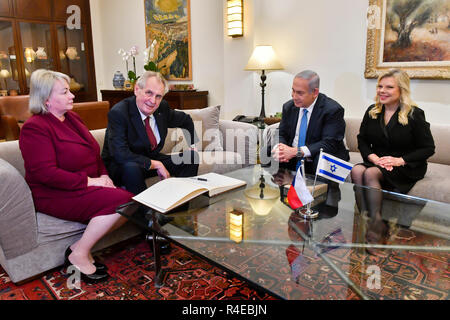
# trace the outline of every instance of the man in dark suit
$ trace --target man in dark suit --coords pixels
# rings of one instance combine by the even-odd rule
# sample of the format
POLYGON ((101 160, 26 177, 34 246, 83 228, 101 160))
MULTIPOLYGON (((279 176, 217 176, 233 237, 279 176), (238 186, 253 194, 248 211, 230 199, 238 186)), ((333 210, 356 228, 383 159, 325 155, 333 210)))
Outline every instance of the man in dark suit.
POLYGON ((132 193, 137 194, 146 189, 145 179, 158 174, 162 180, 171 176, 196 176, 198 169, 198 161, 194 161, 195 150, 194 143, 198 141, 195 134, 193 121, 190 116, 180 111, 172 110, 163 98, 164 94, 168 91, 168 83, 159 73, 146 71, 137 82, 134 90, 135 96, 123 100, 116 104, 108 113, 108 126, 106 131, 102 157, 110 175, 116 185, 123 186, 132 193), (191 141, 191 149, 187 157, 180 154, 173 156, 160 153, 167 135, 168 128, 181 127, 191 135, 187 141, 191 141))
POLYGON ((349 161, 349 154, 343 142, 345 132, 344 109, 334 100, 319 92, 320 77, 313 71, 308 70, 300 72, 296 75, 293 81, 292 92, 292 99, 283 105, 282 118, 279 128, 279 143, 273 147, 272 152, 274 159, 280 162, 280 166, 295 171, 301 159, 305 159, 305 172, 311 174, 315 174, 321 148, 325 152, 333 155, 343 160, 349 161))

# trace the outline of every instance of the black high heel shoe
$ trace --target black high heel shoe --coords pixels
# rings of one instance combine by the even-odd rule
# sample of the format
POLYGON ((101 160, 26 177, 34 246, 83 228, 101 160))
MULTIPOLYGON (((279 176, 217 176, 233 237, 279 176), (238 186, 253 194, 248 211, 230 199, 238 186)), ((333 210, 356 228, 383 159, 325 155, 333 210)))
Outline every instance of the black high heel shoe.
MULTIPOLYGON (((96 268, 95 272, 91 274, 86 274, 82 272, 79 269, 76 265, 73 266, 80 272, 81 278, 85 283, 92 284, 100 282, 105 280, 109 278, 109 274, 105 271, 101 271, 96 268)), ((68 258, 72 251, 71 250, 69 246, 65 253, 65 261, 63 265, 68 266, 72 265, 68 258)))
MULTIPOLYGON (((94 263, 93 263, 97 270, 98 271, 100 271, 106 273, 108 269, 107 266, 101 263, 94 260, 94 263)), ((70 246, 66 249, 65 254, 65 265, 70 265, 70 263, 68 259, 68 256, 73 252, 71 251, 70 246)))

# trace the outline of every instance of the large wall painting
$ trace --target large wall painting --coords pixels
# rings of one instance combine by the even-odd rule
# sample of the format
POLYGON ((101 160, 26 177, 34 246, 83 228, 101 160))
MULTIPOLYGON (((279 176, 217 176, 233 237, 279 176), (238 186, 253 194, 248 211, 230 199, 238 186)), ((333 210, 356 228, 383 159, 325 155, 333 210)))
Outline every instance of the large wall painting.
POLYGON ((375 78, 390 68, 403 68, 411 78, 440 79, 450 79, 450 0, 370 0, 368 12, 367 48, 366 55, 366 67, 365 74, 366 78, 375 78))
POLYGON ((192 80, 191 47, 190 16, 190 0, 144 0, 146 25, 146 35, 147 47, 153 46, 153 58, 159 71, 169 80, 192 80))

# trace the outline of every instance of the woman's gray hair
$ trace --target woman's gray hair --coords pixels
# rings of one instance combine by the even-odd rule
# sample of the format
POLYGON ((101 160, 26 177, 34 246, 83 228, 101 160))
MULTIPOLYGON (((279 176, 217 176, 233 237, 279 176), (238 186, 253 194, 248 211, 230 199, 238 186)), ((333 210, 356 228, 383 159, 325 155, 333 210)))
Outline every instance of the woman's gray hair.
POLYGON ((59 80, 65 80, 69 84, 71 79, 66 75, 62 73, 54 71, 43 69, 38 69, 31 74, 30 83, 29 108, 30 113, 35 114, 47 113, 48 111, 46 104, 46 102, 50 96, 55 83, 59 80))
POLYGON ((311 70, 304 70, 296 75, 295 78, 299 78, 303 79, 308 80, 309 91, 310 93, 316 89, 316 88, 319 89, 320 83, 320 79, 319 75, 315 72, 311 70))
POLYGON ((169 85, 166 79, 158 72, 151 71, 147 71, 137 80, 136 85, 141 89, 143 89, 145 86, 148 79, 154 77, 158 79, 164 86, 164 94, 166 94, 169 90, 169 85))

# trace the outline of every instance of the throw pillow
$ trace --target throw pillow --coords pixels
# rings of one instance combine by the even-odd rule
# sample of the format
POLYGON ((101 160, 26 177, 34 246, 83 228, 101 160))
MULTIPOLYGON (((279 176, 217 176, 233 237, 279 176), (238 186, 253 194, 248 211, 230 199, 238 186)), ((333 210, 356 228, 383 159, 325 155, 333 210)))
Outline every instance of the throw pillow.
MULTIPOLYGON (((223 146, 221 133, 219 127, 220 106, 214 106, 201 109, 196 109, 184 110, 182 111, 190 115, 194 123, 195 131, 197 136, 200 140, 196 145, 198 151, 223 151, 223 146)), ((187 144, 185 139, 183 135, 184 144, 188 145, 187 144)))

